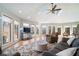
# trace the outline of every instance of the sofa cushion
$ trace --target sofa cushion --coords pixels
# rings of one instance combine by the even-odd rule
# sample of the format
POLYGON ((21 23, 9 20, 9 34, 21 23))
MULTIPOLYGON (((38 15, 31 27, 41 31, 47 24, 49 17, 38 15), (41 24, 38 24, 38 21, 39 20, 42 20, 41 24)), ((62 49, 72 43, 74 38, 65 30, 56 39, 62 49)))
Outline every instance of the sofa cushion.
POLYGON ((73 56, 75 53, 77 49, 77 47, 71 47, 73 48, 69 48, 62 51, 56 54, 58 56, 73 56))
POLYGON ((79 47, 79 38, 75 38, 77 39, 74 39, 71 45, 73 47, 79 47))
POLYGON ((62 50, 55 48, 49 52, 53 55, 54 55, 62 50))
POLYGON ((62 51, 62 50, 66 49, 70 47, 66 42, 61 42, 55 45, 57 46, 53 47, 56 48, 62 51))
POLYGON ((57 43, 55 47, 50 51, 46 52, 43 53, 44 56, 52 56, 57 55, 55 54, 61 51, 70 47, 67 43, 63 42, 59 42, 61 43, 57 43))
POLYGON ((63 42, 61 42, 57 44, 56 45, 50 52, 53 56, 54 55, 59 52, 70 47, 67 43, 63 42))
POLYGON ((44 56, 56 56, 54 55, 49 52, 45 52, 41 55, 44 56))
POLYGON ((67 42, 69 46, 70 46, 73 41, 74 41, 75 37, 76 36, 70 36, 69 40, 67 42))
POLYGON ((68 43, 66 42, 70 39, 68 38, 63 37, 62 40, 62 42, 68 43))

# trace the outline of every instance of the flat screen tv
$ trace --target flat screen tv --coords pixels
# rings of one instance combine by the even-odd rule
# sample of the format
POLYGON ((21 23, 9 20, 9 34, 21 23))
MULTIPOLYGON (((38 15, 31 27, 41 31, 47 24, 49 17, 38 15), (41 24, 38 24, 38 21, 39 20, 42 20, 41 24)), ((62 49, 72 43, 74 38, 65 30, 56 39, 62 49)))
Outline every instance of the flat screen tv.
POLYGON ((23 32, 30 33, 30 28, 24 27, 23 30, 23 32))

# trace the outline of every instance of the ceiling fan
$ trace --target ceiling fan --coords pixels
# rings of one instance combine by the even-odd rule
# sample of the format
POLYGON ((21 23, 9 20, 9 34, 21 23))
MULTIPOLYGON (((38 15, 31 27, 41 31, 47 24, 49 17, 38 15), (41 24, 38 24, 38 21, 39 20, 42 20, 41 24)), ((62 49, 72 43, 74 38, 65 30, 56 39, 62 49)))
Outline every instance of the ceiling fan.
POLYGON ((57 9, 56 7, 58 6, 53 4, 55 3, 51 3, 52 7, 53 8, 49 9, 49 12, 51 12, 55 14, 56 10, 58 12, 62 9, 60 8, 57 9))

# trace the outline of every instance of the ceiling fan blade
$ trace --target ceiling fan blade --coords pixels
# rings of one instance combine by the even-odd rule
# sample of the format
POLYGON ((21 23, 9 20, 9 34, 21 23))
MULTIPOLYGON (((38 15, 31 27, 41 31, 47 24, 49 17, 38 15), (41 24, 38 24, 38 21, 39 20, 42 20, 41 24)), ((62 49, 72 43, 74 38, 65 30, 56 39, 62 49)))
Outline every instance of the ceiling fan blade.
POLYGON ((50 11, 47 13, 51 13, 50 12, 54 14, 57 13, 54 11, 56 11, 60 12, 58 11, 62 9, 61 8, 57 9, 55 8, 58 6, 53 4, 55 3, 51 3, 52 7, 52 9, 47 9, 50 11))
POLYGON ((54 13, 54 11, 50 10, 49 11, 47 14, 52 13, 54 13))
POLYGON ((57 11, 61 10, 61 8, 60 9, 56 9, 53 11, 57 11))
POLYGON ((52 13, 50 12, 50 11, 46 13, 48 14, 52 13))
POLYGON ((52 9, 54 10, 57 6, 56 4, 52 9))

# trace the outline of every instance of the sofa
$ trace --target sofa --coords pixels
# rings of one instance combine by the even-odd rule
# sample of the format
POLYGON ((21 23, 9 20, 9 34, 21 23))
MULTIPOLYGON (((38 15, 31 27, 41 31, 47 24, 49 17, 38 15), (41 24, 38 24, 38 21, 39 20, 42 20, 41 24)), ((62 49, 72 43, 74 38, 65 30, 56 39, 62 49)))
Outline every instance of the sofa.
POLYGON ((75 38, 72 42, 71 45, 68 45, 67 41, 68 41, 68 38, 62 38, 67 40, 63 40, 61 42, 56 44, 54 48, 52 50, 43 52, 42 56, 56 56, 56 54, 60 52, 69 48, 76 47, 77 47, 77 49, 75 53, 74 52, 73 56, 79 56, 79 38, 75 38))
POLYGON ((70 48, 70 47, 67 43, 63 42, 59 42, 61 43, 56 44, 54 48, 50 51, 43 52, 42 56, 43 55, 44 56, 55 56, 56 54, 57 53, 65 49, 70 48))

